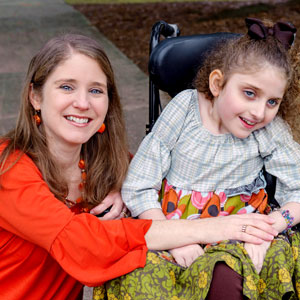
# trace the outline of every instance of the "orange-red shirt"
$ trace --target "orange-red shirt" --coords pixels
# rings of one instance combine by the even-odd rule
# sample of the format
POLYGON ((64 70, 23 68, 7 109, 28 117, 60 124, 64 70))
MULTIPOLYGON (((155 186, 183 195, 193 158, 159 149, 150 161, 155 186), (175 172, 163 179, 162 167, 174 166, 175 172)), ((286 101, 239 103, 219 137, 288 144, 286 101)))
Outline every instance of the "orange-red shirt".
MULTIPOLYGON (((77 215, 73 213, 51 193, 40 172, 34 163, 27 155, 23 155, 16 165, 1 177, 0 202, 0 299, 76 299, 82 290, 83 284, 90 286, 101 285, 106 281, 127 273, 138 267, 144 267, 147 249, 144 236, 151 225, 151 220, 139 220, 125 219, 114 221, 99 221, 97 217, 84 213, 77 215)), ((3 151, 4 146, 0 146, 0 152, 3 151)))

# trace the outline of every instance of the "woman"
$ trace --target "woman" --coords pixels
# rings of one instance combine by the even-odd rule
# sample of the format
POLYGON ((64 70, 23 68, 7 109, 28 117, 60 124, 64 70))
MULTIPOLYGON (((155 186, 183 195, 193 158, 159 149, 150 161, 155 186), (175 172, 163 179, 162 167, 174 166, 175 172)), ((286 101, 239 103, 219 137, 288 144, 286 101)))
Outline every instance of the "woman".
POLYGON ((260 244, 264 240, 272 240, 277 233, 272 227, 273 220, 267 216, 235 216, 219 220, 212 226, 211 220, 172 222, 124 219, 103 221, 88 213, 91 208, 102 202, 102 207, 93 209, 98 212, 113 204, 109 219, 119 218, 121 212, 118 195, 127 170, 129 159, 119 98, 109 60, 97 42, 87 37, 76 35, 65 35, 51 40, 34 56, 29 66, 23 91, 21 106, 16 128, 1 139, 0 157, 0 296, 4 299, 80 299, 83 285, 95 286, 145 265, 147 249, 168 249, 192 243, 208 243, 226 239, 237 239, 260 244), (247 226, 247 232, 242 231, 243 226, 247 226))

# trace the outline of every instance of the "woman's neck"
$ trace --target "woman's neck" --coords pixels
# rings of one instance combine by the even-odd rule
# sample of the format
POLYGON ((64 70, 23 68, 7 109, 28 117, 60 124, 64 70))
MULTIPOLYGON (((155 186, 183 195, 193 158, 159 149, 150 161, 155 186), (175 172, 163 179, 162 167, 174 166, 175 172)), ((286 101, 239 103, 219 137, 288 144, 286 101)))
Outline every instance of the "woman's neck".
POLYGON ((74 203, 81 195, 81 191, 78 187, 82 180, 81 175, 81 171, 78 164, 80 159, 81 146, 71 147, 58 147, 58 145, 53 146, 55 147, 50 147, 50 151, 52 155, 57 163, 68 186, 68 194, 66 198, 74 203))
POLYGON ((77 145, 73 147, 60 146, 57 142, 57 144, 50 146, 49 147, 50 152, 58 166, 60 167, 64 176, 67 181, 70 179, 74 178, 74 175, 78 173, 78 163, 80 159, 81 147, 81 145, 77 145))

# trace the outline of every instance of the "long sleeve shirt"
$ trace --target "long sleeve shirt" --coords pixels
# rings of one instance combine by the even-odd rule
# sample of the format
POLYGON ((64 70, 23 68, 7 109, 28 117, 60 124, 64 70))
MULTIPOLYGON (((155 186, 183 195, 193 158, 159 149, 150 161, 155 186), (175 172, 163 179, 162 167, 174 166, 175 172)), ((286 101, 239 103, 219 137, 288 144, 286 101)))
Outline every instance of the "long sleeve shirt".
POLYGON ((281 206, 291 201, 300 203, 300 146, 293 139, 288 127, 281 118, 277 117, 265 127, 251 133, 247 138, 241 139, 236 137, 230 133, 215 135, 208 131, 203 125, 200 114, 197 90, 185 90, 172 99, 160 116, 152 130, 145 138, 131 162, 128 174, 122 188, 122 197, 134 217, 147 210, 162 207, 158 200, 158 192, 161 188, 162 180, 166 177, 168 184, 183 190, 206 193, 218 190, 236 190, 245 191, 244 187, 256 181, 264 165, 267 172, 277 177, 275 198, 281 206))
MULTIPOLYGON (((95 216, 85 213, 76 215, 70 211, 68 207, 54 197, 50 191, 39 170, 33 162, 27 155, 23 154, 18 162, 8 171, 1 176, 0 203, 0 299, 76 299, 82 290, 83 284, 90 286, 100 285, 109 280, 127 273, 145 264, 147 248, 144 237, 151 224, 151 220, 139 220, 125 219, 109 221, 101 221, 95 216)), ((12 162, 20 153, 17 152, 9 157, 12 162)), ((4 151, 1 145, 0 151, 4 151)))

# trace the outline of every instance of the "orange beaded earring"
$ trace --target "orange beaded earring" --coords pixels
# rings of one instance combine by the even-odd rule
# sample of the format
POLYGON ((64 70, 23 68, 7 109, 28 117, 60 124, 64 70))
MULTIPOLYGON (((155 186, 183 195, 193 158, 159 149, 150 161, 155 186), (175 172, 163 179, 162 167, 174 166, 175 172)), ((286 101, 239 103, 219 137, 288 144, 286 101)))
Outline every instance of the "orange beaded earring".
POLYGON ((37 126, 39 126, 41 123, 41 119, 39 115, 40 111, 35 111, 35 113, 33 117, 37 126))
POLYGON ((106 127, 104 123, 103 123, 100 128, 99 128, 97 132, 102 133, 104 132, 106 127))

